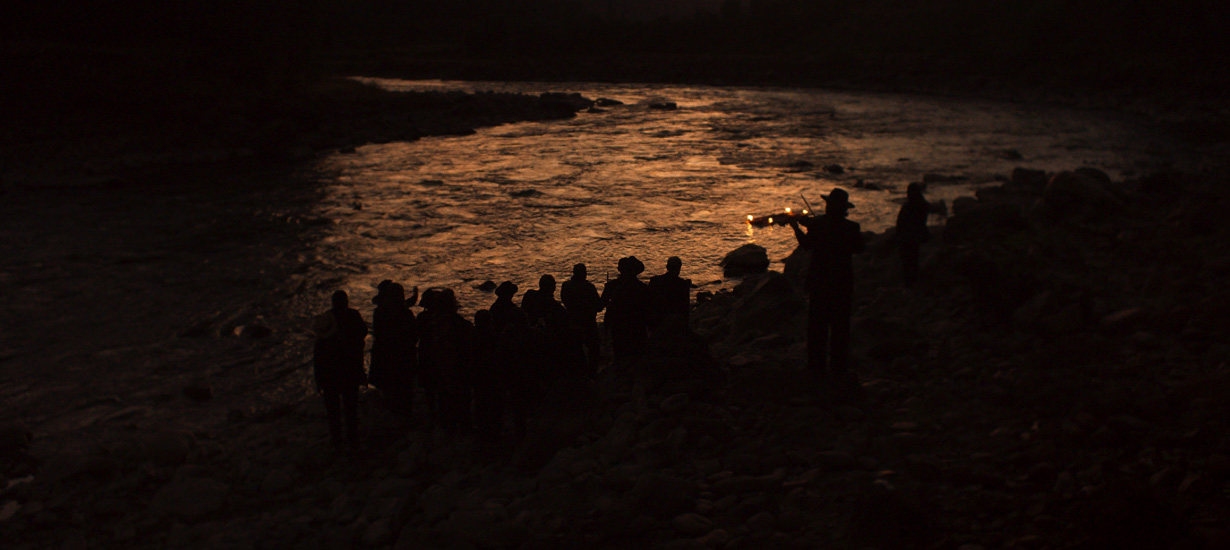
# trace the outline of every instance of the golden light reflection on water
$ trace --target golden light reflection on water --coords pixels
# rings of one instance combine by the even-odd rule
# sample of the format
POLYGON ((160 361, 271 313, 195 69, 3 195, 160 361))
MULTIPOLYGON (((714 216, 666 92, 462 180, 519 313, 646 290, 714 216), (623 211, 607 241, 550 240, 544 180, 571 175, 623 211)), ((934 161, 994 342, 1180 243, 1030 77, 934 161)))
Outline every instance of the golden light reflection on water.
POLYGON ((321 255, 356 272, 349 282, 353 291, 369 294, 374 283, 387 277, 418 286, 449 286, 458 290, 465 312, 489 305, 493 297, 471 288, 486 280, 512 280, 526 290, 545 272, 566 279, 574 263, 585 262, 599 287, 621 256, 636 255, 647 264, 646 276, 663 271, 667 256, 683 257, 685 274, 701 285, 722 280, 717 263, 726 252, 748 241, 764 245, 776 261, 794 248, 789 227, 751 228, 745 217, 805 208, 800 193, 815 203, 836 185, 847 189, 857 206, 850 215, 867 230, 880 231, 892 224, 906 185, 928 173, 966 176, 961 185, 930 185, 928 198, 948 201, 1021 165, 1052 170, 1093 164, 1114 174, 1150 159, 1130 123, 1084 113, 1026 110, 1006 104, 871 94, 689 87, 372 81, 393 89, 458 89, 533 92, 560 90, 622 100, 625 105, 563 121, 515 124, 480 130, 476 134, 361 147, 356 153, 330 156, 319 167, 336 181, 320 208, 336 222, 334 237, 323 242, 321 255), (652 111, 646 103, 664 98, 679 103, 679 111, 652 111), (1027 161, 1006 161, 1004 150, 1020 151, 1027 161))

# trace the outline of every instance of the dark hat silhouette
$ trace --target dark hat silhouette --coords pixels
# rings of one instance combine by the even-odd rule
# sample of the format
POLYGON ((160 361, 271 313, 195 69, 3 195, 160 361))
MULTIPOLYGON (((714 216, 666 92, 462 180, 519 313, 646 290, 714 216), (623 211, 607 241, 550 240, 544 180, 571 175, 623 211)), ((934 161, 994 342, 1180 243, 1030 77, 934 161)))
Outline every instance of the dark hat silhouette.
POLYGON ((620 274, 634 275, 638 275, 644 271, 645 267, 641 261, 634 256, 621 258, 618 262, 618 270, 620 274))
POLYGON ((495 290, 495 294, 500 297, 511 297, 515 295, 519 289, 518 286, 510 281, 503 281, 495 290))
POLYGON ((840 188, 834 188, 828 195, 821 195, 828 205, 849 208, 853 208, 855 205, 849 201, 849 194, 844 190, 840 188))

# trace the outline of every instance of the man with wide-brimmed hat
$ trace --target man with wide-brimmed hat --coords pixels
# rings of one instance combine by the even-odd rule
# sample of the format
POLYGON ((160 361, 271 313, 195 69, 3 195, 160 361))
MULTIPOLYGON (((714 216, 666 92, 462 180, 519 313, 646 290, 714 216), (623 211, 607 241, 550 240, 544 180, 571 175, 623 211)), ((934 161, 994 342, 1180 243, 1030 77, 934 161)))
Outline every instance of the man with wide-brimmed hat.
POLYGON ((849 364, 850 324, 852 312, 853 277, 852 256, 865 248, 859 224, 845 218, 853 206, 845 189, 835 188, 823 197, 826 203, 825 214, 802 222, 808 229, 804 232, 797 221, 790 222, 800 247, 812 253, 805 282, 809 295, 808 338, 808 366, 819 373, 846 374, 849 364))
POLYGON ((645 265, 634 256, 621 258, 618 262, 619 277, 605 284, 601 297, 602 303, 606 310, 604 325, 611 331, 613 353, 616 359, 638 354, 645 350, 648 339, 647 313, 649 302, 649 293, 647 285, 638 279, 638 275, 644 271, 645 265))

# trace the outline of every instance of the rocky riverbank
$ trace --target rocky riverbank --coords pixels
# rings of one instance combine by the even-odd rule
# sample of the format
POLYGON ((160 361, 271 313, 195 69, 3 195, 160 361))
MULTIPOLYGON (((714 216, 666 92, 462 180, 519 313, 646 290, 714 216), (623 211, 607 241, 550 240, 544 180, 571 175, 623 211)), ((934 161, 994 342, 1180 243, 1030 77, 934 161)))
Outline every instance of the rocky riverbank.
MULTIPOLYGON (((226 548, 910 548, 1221 548, 1228 543, 1230 457, 1224 396, 1230 388, 1226 316, 1230 304, 1225 182, 1212 175, 1160 174, 1140 181, 1114 182, 1093 169, 1054 175, 1018 169, 1006 184, 953 204, 953 215, 924 249, 924 280, 914 289, 901 288, 892 234, 874 236, 856 264, 855 368, 861 389, 842 393, 804 371, 804 299, 797 289, 797 259, 782 271, 750 276, 733 289, 699 297, 692 329, 658 337, 650 357, 605 369, 595 381, 559 379, 536 410, 527 441, 493 448, 390 417, 372 392, 362 400, 367 446, 357 455, 338 455, 328 447, 322 407, 306 390, 306 319, 264 319, 273 335, 244 333, 245 320, 203 322, 205 337, 229 339, 231 361, 214 365, 214 392, 185 393, 165 388, 147 406, 160 414, 101 402, 91 406, 106 413, 73 429, 82 444, 48 446, 18 422, 0 430, 5 490, 0 495, 0 524, 12 548, 177 547, 226 548), (265 402, 257 409, 236 408, 226 394, 251 391, 265 402)), ((319 303, 328 287, 287 288, 319 303)))

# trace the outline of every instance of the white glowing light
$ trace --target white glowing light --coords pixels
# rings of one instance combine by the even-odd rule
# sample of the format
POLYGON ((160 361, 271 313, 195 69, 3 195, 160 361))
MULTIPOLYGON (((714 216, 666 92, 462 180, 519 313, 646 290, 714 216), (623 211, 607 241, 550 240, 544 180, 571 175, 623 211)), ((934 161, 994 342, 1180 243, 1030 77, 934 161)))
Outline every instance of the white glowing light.
POLYGON ((751 215, 747 215, 747 219, 749 222, 753 221, 754 217, 751 215))
POLYGON ((773 222, 773 218, 771 217, 769 217, 767 221, 768 221, 769 224, 772 224, 773 222))
POLYGON ((786 213, 788 214, 792 213, 792 209, 790 207, 786 207, 785 210, 786 213))

